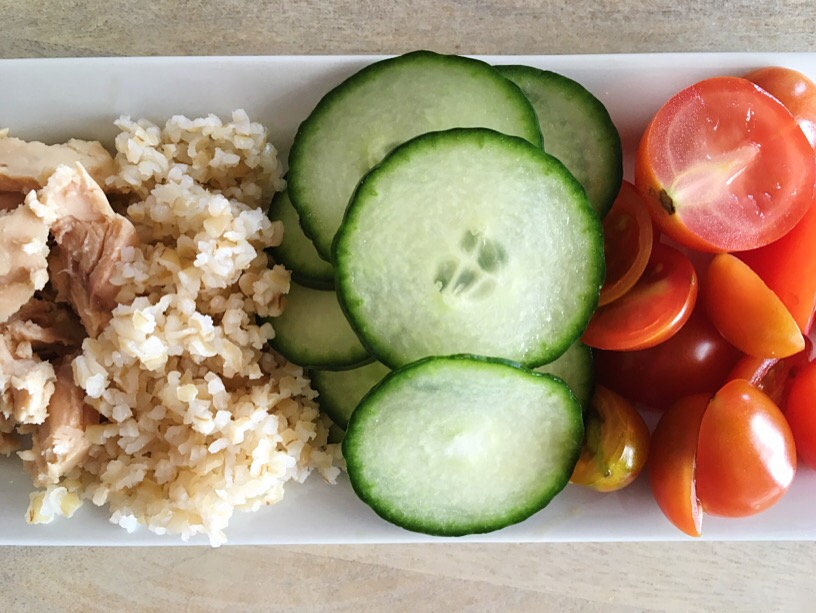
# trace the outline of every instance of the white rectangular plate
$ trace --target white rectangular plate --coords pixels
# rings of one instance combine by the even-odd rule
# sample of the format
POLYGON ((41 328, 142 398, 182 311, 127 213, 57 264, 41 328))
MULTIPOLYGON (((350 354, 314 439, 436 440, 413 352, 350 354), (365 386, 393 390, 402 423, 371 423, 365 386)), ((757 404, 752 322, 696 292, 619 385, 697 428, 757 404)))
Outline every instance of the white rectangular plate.
MULTIPOLYGON (((116 131, 112 120, 123 114, 162 122, 173 113, 194 116, 213 113, 225 116, 238 107, 246 109, 251 118, 269 126, 271 138, 285 160, 295 129, 324 93, 355 71, 379 57, 138 58, 27 60, 0 60, 0 128, 10 127, 14 136, 56 142, 72 137, 100 139, 110 145, 116 131)), ((522 63, 557 71, 578 80, 605 103, 622 135, 627 177, 631 177, 632 152, 651 115, 676 91, 703 78, 721 74, 739 74, 765 65, 783 65, 800 70, 816 80, 816 54, 675 54, 578 56, 484 57, 490 63, 522 63)), ((227 534, 231 544, 371 543, 444 541, 402 530, 384 522, 357 500, 345 479, 331 487, 314 474, 304 485, 288 484, 284 502, 254 514, 237 513, 227 534)), ((521 524, 487 535, 462 538, 457 540, 486 542, 678 540, 686 538, 664 519, 642 478, 621 493, 601 495, 571 485, 544 510, 521 524)), ((73 518, 44 526, 27 526, 24 519, 32 483, 15 458, 0 458, 0 544, 57 545, 171 545, 181 542, 175 537, 160 537, 143 530, 130 534, 107 522, 106 512, 87 503, 73 518)), ((704 540, 816 540, 816 473, 801 468, 791 492, 774 508, 756 517, 740 520, 704 519, 704 540)))

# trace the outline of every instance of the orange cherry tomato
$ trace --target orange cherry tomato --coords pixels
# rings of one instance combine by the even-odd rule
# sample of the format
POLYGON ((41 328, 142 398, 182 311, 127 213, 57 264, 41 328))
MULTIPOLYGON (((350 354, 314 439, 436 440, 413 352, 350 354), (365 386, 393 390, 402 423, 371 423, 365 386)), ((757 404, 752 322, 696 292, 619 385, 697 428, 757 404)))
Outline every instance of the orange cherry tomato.
POLYGON ((816 304, 816 229, 816 202, 814 202, 800 222, 787 234, 778 240, 764 247, 739 253, 738 257, 750 266, 779 298, 791 314, 803 334, 808 334, 811 328, 816 304))
POLYGON ((792 114, 800 126, 813 148, 816 149, 816 83, 798 71, 783 67, 767 67, 747 73, 744 77, 756 84, 780 101, 792 114))
POLYGON ((812 469, 816 469, 816 363, 808 363, 801 368, 793 379, 788 395, 785 415, 794 437, 796 448, 802 461, 812 469))
POLYGON ((785 235, 802 218, 813 197, 816 183, 816 157, 807 139, 792 115, 778 100, 748 80, 736 77, 717 77, 700 82, 678 93, 661 108, 650 123, 640 143, 635 168, 635 185, 645 198, 656 227, 677 242, 700 251, 716 252, 739 251, 761 247, 785 235))
POLYGON ((703 299, 710 320, 725 338, 740 350, 755 357, 780 358, 790 356, 804 349, 804 339, 796 323, 781 301, 756 274, 742 261, 730 254, 719 254, 711 260, 704 280, 703 299))
POLYGON ((608 492, 618 490, 630 484, 640 473, 646 463, 649 446, 649 430, 641 415, 627 400, 602 386, 596 386, 590 407, 585 416, 585 439, 581 454, 571 477, 572 483, 589 487, 601 492, 608 492))
POLYGON ((700 426, 710 398, 709 394, 698 394, 682 398, 663 414, 653 433, 648 468, 649 481, 655 500, 667 518, 684 533, 691 536, 700 536, 703 513, 698 501, 695 478, 697 446, 700 426))
POLYGON ((604 249, 606 264, 606 278, 600 293, 599 306, 609 304, 622 296, 632 288, 644 272, 652 250, 653 235, 652 222, 642 198, 631 183, 623 181, 620 191, 609 212, 603 220, 604 238, 604 249))
POLYGON ((774 505, 789 489, 796 471, 796 453, 793 435, 783 414, 768 396, 745 380, 737 379, 725 384, 710 401, 702 417, 697 444, 696 477, 697 494, 704 512, 725 517, 742 517, 756 514, 774 505))
POLYGON ((654 244, 649 262, 644 273, 632 289, 616 301, 598 309, 591 320, 583 336, 584 343, 594 348, 610 350, 636 350, 652 347, 668 339, 678 331, 691 315, 697 296, 698 288, 697 275, 688 257, 676 249, 662 244, 654 244))

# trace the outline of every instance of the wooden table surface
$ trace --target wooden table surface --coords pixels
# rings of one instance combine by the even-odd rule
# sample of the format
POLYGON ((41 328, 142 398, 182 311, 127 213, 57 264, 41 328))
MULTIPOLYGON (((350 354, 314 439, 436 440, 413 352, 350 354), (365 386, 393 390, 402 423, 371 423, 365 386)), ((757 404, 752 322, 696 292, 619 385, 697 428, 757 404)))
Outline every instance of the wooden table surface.
MULTIPOLYGON (((630 544, 339 546, 114 549, 74 548, 0 548, 0 611, 161 611, 312 609, 341 610, 511 610, 596 611, 663 610, 804 611, 816 609, 808 595, 816 570, 816 543, 704 543, 630 544)), ((198 54, 395 53, 420 48, 462 53, 511 54, 729 50, 816 51, 816 4, 813 0, 775 1, 578 0, 546 3, 529 0, 422 0, 414 2, 222 0, 218 1, 70 0, 27 2, 0 0, 0 57, 198 54)))

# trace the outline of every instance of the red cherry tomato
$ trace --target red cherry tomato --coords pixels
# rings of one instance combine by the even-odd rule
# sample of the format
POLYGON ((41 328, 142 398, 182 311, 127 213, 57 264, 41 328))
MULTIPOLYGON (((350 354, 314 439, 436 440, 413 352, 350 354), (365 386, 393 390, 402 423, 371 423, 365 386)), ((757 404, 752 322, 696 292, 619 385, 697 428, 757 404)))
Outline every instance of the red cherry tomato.
POLYGON ((709 318, 722 335, 737 348, 752 356, 767 358, 783 358, 804 350, 804 339, 796 323, 781 301, 745 263, 731 254, 719 254, 713 258, 707 270, 703 292, 703 301, 709 318))
POLYGON ((640 143, 635 170, 635 185, 646 199, 657 228, 679 243, 697 250, 714 252, 737 251, 758 248, 782 237, 802 218, 813 197, 816 180, 816 160, 809 142, 789 111, 776 99, 746 79, 734 77, 717 77, 700 82, 678 93, 661 108, 649 125, 640 143))
POLYGON ((697 448, 696 481, 698 497, 705 513, 729 517, 741 517, 756 514, 775 504, 789 489, 796 471, 796 453, 793 436, 785 417, 769 397, 745 380, 737 379, 725 384, 710 401, 700 424, 697 448))
POLYGON ((780 101, 792 114, 797 121, 813 148, 816 149, 816 83, 798 71, 782 67, 769 67, 755 70, 744 77, 756 84, 780 101))
POLYGON ((695 480, 695 466, 700 426, 710 398, 707 393, 684 397, 663 414, 653 433, 648 468, 649 481, 655 500, 667 518, 682 531, 691 536, 700 536, 702 524, 702 510, 698 501, 695 480))
POLYGON ((604 249, 606 264, 606 278, 600 293, 599 306, 609 304, 627 293, 635 284, 644 272, 652 250, 653 235, 652 222, 642 198, 631 183, 623 181, 620 191, 612 207, 603 220, 604 238, 604 249))
POLYGON ((785 416, 792 431, 798 453, 803 462, 812 469, 816 469, 816 363, 808 363, 799 369, 792 381, 787 398, 785 416))
POLYGON ((644 273, 632 289, 616 301, 598 309, 586 329, 583 339, 584 343, 594 348, 613 350, 633 350, 649 348, 665 341, 677 332, 688 319, 696 301, 698 289, 697 277, 693 266, 687 257, 679 251, 662 244, 654 244, 651 256, 644 273))
POLYGON ((585 416, 585 439, 581 454, 571 477, 572 483, 589 487, 601 492, 609 492, 621 489, 631 483, 640 473, 646 463, 649 446, 649 430, 643 418, 627 400, 602 386, 596 386, 590 407, 585 416))
POLYGON ((724 383, 728 374, 742 354, 722 337, 707 317, 702 304, 698 303, 689 319, 678 332, 666 341, 646 350, 613 352, 598 350, 594 352, 597 381, 635 402, 641 403, 650 408, 667 409, 683 396, 705 392, 712 394, 724 383))
POLYGON ((803 334, 808 334, 812 325, 814 310, 816 306, 816 231, 816 204, 812 204, 802 220, 787 234, 778 240, 762 248, 737 254, 765 283, 779 298, 791 314, 803 334))

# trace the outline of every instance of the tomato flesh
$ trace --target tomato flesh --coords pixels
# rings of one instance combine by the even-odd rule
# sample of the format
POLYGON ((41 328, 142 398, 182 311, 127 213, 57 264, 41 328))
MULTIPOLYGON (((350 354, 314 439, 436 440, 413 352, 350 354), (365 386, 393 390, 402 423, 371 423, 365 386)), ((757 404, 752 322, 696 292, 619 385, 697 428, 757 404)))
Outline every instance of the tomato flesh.
POLYGON ((662 244, 654 244, 650 259, 642 276, 631 290, 614 302, 598 309, 589 324, 582 340, 591 347, 610 350, 634 350, 652 347, 666 340, 676 333, 689 318, 697 298, 698 286, 696 273, 688 257, 676 249, 662 244))
POLYGON ((725 384, 710 401, 700 424, 697 452, 696 484, 699 499, 705 513, 729 517, 742 517, 756 514, 774 505, 789 489, 796 471, 796 454, 793 435, 785 417, 769 397, 745 380, 737 379, 725 384))
POLYGON ((597 381, 633 401, 644 404, 649 408, 662 409, 668 408, 683 396, 700 393, 715 393, 725 381, 730 371, 743 354, 725 340, 709 320, 700 301, 695 307, 689 319, 674 336, 654 347, 638 351, 594 351, 597 381))
POLYGON ((801 368, 793 379, 788 394, 785 415, 791 428, 799 456, 805 464, 811 468, 816 470, 816 363, 809 363, 801 368))
POLYGON ((705 393, 684 397, 663 414, 653 433, 648 468, 649 482, 654 498, 666 517, 679 529, 689 536, 700 536, 703 516, 697 495, 695 479, 697 446, 700 426, 708 405, 710 396, 705 393))
POLYGON ((722 335, 737 348, 750 355, 762 358, 783 358, 804 350, 804 339, 796 323, 781 301, 756 274, 742 261, 730 254, 719 254, 713 258, 707 270, 703 290, 703 299, 709 318, 722 335))
POLYGON ((746 74, 745 78, 753 82, 779 100, 792 114, 813 148, 816 149, 816 83, 798 71, 783 67, 766 67, 746 74))
POLYGON ((653 234, 652 222, 642 198, 631 183, 623 181, 620 191, 609 212, 603 220, 604 238, 604 249, 606 264, 606 278, 600 293, 599 306, 608 304, 621 297, 631 289, 644 272, 652 250, 653 234))
POLYGON ((572 483, 589 487, 601 492, 609 492, 618 490, 630 484, 640 473, 646 463, 649 446, 649 430, 643 418, 627 400, 602 386, 596 386, 589 410, 585 416, 586 431, 584 446, 571 478, 572 483))
POLYGON ((768 244, 784 235, 802 218, 812 199, 816 182, 816 160, 809 142, 789 111, 776 99, 748 80, 736 77, 717 77, 702 81, 678 93, 659 110, 647 129, 640 143, 635 172, 635 184, 646 199, 654 221, 660 230, 679 243, 701 251, 720 252, 748 250, 768 244))

